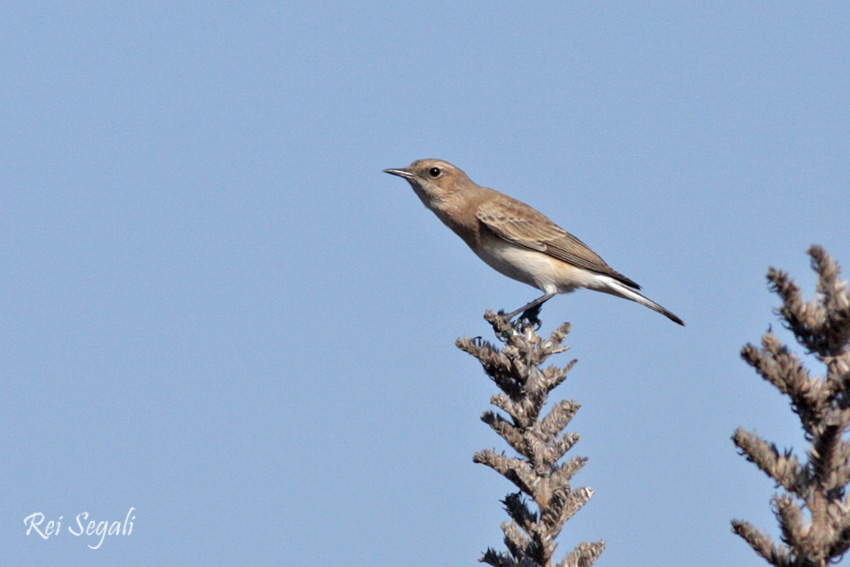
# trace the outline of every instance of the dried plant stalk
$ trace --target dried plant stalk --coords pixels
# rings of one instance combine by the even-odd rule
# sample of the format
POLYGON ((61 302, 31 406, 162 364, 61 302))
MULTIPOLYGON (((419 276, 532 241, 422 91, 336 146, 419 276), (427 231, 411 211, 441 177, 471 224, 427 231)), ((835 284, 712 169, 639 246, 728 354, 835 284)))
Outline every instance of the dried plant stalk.
MULTIPOLYGON (((564 381, 575 360, 563 368, 552 366, 540 368, 548 357, 568 349, 561 345, 570 330, 569 324, 564 324, 553 332, 549 339, 543 340, 531 326, 512 322, 504 316, 488 310, 485 316, 503 345, 501 349, 481 339, 460 338, 457 342, 458 347, 476 357, 481 363, 486 373, 502 391, 491 398, 491 403, 503 412, 486 411, 481 418, 520 456, 509 457, 494 450, 482 450, 475 454, 474 461, 489 466, 517 486, 518 492, 509 494, 503 502, 510 519, 502 524, 507 552, 487 549, 480 561, 498 567, 553 567, 556 539, 566 522, 591 499, 595 491, 586 487, 572 489, 570 480, 585 464, 586 458, 574 457, 564 462, 559 462, 578 440, 578 433, 563 432, 580 406, 572 400, 557 401, 547 413, 543 412, 550 392, 564 381)), ((605 542, 581 543, 559 563, 557 567, 590 567, 605 548, 605 542)))
POLYGON ((850 547, 850 500, 845 494, 850 478, 850 443, 844 438, 850 424, 850 295, 846 281, 840 280, 840 266, 820 247, 814 246, 809 250, 813 268, 819 274, 815 299, 806 301, 800 289, 786 273, 771 268, 767 276, 771 287, 784 301, 778 312, 784 325, 792 331, 797 341, 826 368, 825 376, 812 376, 800 359, 770 331, 765 334, 760 347, 749 344, 742 350, 742 357, 764 378, 790 399, 792 410, 798 415, 808 444, 805 462, 801 462, 790 450, 783 451, 754 433, 738 428, 732 439, 741 452, 786 491, 773 497, 772 506, 780 526, 782 543, 778 544, 768 535, 742 520, 732 520, 733 531, 745 539, 758 554, 775 566, 823 567, 840 559, 850 547))

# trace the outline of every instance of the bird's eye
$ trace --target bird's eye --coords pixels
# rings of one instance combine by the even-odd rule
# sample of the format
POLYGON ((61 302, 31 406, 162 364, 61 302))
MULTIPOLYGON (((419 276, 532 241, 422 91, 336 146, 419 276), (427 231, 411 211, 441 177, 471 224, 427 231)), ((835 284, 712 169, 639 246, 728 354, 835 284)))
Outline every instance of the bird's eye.
POLYGON ((433 167, 428 170, 429 175, 433 178, 436 178, 440 176, 442 172, 440 168, 436 167, 433 167))

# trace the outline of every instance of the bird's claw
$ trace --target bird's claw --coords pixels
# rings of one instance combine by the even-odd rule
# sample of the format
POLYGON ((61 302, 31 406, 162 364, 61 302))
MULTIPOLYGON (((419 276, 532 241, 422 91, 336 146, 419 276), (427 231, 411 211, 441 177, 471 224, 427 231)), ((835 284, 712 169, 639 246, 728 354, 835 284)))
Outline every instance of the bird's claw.
POLYGON ((530 326, 537 330, 541 327, 542 323, 539 318, 541 306, 540 304, 521 313, 517 319, 517 322, 523 327, 530 326))

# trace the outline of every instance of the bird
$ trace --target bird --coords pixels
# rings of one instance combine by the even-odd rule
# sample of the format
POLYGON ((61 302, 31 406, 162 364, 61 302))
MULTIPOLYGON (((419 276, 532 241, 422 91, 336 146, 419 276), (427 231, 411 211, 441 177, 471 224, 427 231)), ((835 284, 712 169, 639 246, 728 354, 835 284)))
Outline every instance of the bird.
POLYGON ((390 168, 382 171, 406 179, 424 205, 461 238, 481 260, 504 275, 541 290, 544 294, 510 313, 499 312, 510 320, 517 316, 539 325, 538 315, 543 304, 556 295, 568 293, 581 288, 602 292, 636 302, 658 312, 679 325, 686 325, 677 315, 641 294, 637 283, 613 269, 586 244, 556 224, 536 209, 499 191, 475 184, 464 171, 446 161, 438 159, 420 159, 403 168, 390 168))

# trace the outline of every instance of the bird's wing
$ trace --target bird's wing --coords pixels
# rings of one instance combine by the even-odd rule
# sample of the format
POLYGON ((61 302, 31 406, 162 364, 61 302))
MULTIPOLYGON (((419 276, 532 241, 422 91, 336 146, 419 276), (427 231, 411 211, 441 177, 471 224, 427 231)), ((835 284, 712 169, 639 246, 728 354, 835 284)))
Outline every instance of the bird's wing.
POLYGON ((609 267, 606 262, 581 241, 557 225, 537 210, 517 200, 503 195, 503 199, 487 201, 478 206, 476 213, 477 219, 498 236, 507 241, 534 250, 539 251, 575 266, 610 276, 635 289, 641 289, 638 284, 609 267))

